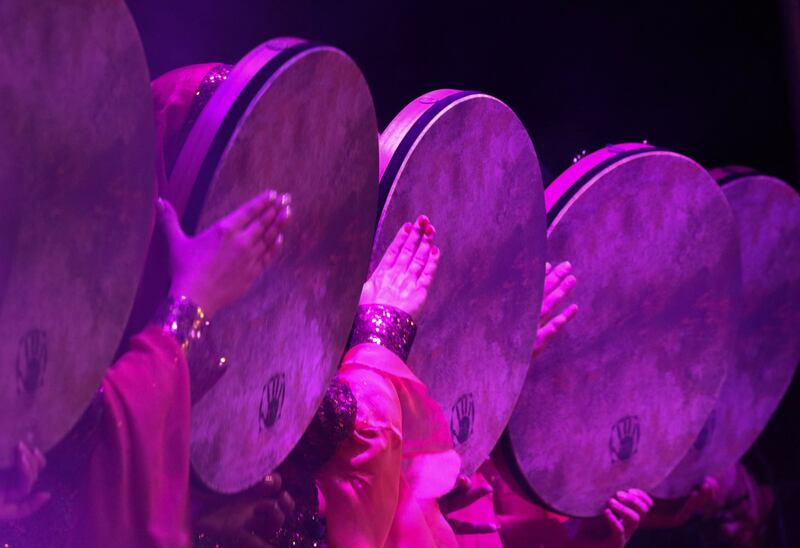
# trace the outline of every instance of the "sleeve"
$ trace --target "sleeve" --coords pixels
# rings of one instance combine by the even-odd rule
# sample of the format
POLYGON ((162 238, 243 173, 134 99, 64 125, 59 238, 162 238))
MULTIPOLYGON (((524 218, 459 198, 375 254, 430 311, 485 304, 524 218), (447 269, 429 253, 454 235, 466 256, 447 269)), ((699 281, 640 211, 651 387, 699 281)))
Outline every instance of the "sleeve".
POLYGON ((96 443, 89 465, 88 479, 87 514, 81 526, 84 546, 181 547, 189 544, 188 492, 189 468, 189 425, 190 401, 188 368, 184 354, 176 340, 157 327, 150 326, 132 340, 130 350, 120 358, 108 372, 101 388, 105 409, 96 434, 96 443))
POLYGON ((438 405, 428 395, 425 387, 396 355, 379 345, 366 343, 354 346, 345 356, 339 375, 350 387, 358 403, 355 426, 352 435, 340 444, 332 459, 316 474, 322 509, 326 517, 329 545, 366 547, 381 546, 456 546, 455 537, 439 510, 437 498, 453 488, 461 462, 453 448, 446 422, 438 405))

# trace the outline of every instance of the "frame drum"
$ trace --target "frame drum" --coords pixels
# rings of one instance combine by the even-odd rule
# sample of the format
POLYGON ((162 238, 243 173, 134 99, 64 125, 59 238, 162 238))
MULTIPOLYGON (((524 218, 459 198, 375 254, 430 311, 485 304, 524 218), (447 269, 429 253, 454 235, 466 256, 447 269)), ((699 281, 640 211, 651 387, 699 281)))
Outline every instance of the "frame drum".
POLYGON ((570 298, 581 308, 576 318, 549 345, 531 367, 520 399, 509 425, 510 457, 535 499, 558 512, 579 517, 598 515, 617 490, 634 487, 650 490, 661 482, 689 449, 713 407, 727 367, 732 360, 741 285, 738 240, 733 216, 721 191, 703 168, 682 155, 640 144, 610 146, 583 158, 561 175, 544 191, 548 215, 548 256, 553 265, 569 259, 578 282, 570 298))

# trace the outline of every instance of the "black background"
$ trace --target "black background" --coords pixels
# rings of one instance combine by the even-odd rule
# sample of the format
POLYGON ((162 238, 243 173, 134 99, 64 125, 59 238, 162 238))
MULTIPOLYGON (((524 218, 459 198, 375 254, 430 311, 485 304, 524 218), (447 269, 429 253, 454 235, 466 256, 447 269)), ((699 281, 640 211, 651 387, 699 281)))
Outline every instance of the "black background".
MULTIPOLYGON (((141 32, 153 77, 186 64, 217 61, 232 63, 260 42, 276 36, 292 35, 330 43, 348 52, 362 68, 372 89, 382 129, 407 102, 428 91, 441 87, 480 90, 501 98, 515 110, 530 132, 548 178, 562 172, 581 149, 591 151, 608 143, 643 140, 684 153, 709 167, 734 163, 748 165, 790 181, 797 189, 783 33, 779 0, 756 0, 743 5, 721 0, 675 0, 668 2, 598 1, 580 0, 516 3, 499 0, 474 4, 464 2, 255 0, 132 0, 128 3, 141 32)), ((800 388, 796 382, 760 444, 779 480, 799 481, 800 429, 797 423, 800 388)))

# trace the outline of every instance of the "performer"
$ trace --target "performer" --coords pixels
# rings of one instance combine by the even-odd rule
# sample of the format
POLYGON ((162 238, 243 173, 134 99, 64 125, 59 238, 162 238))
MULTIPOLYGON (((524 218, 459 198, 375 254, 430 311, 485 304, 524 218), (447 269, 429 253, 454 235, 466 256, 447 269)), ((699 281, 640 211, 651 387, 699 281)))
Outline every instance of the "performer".
MULTIPOLYGON (((631 537, 653 504, 652 499, 641 490, 631 489, 619 492, 608 501, 603 517, 594 519, 572 519, 547 511, 531 502, 508 468, 502 450, 498 447, 472 478, 460 477, 457 488, 439 501, 453 528, 458 534, 459 545, 463 547, 478 546, 528 546, 532 544, 548 547, 610 547, 623 546, 631 537)), ((534 358, 539 355, 550 339, 573 318, 578 310, 574 303, 565 307, 558 314, 554 313, 569 295, 577 280, 571 273, 571 263, 563 262, 553 268, 547 263, 543 304, 533 352, 534 358)))
POLYGON ((189 372, 184 352, 193 341, 201 337, 211 317, 246 293, 284 244, 281 231, 290 214, 290 197, 266 191, 196 236, 186 236, 171 205, 161 200, 158 204, 159 223, 167 238, 172 279, 169 296, 149 326, 131 340, 129 350, 109 369, 92 406, 68 438, 53 451, 60 457, 50 459, 56 483, 68 484, 63 497, 56 497, 39 515, 15 524, 6 535, 18 536, 35 545, 57 542, 80 546, 182 546, 188 544, 189 414, 189 372))

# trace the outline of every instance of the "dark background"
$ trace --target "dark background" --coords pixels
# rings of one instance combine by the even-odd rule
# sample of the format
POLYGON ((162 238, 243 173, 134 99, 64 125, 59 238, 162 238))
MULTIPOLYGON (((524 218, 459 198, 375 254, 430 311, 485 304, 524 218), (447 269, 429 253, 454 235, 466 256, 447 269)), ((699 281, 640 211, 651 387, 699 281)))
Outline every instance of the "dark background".
MULTIPOLYGON (((263 40, 282 35, 292 35, 330 43, 348 52, 359 64, 372 88, 381 128, 408 102, 427 91, 442 87, 480 90, 501 98, 515 110, 530 131, 548 179, 564 170, 578 151, 596 149, 608 143, 643 140, 687 154, 708 167, 733 163, 749 165, 797 184, 780 0, 759 0, 740 5, 722 0, 675 0, 668 2, 598 1, 582 0, 516 3, 500 0, 472 5, 466 2, 254 0, 129 0, 129 5, 141 32, 153 77, 186 64, 217 61, 232 63, 263 40)), ((778 481, 800 481, 800 433, 798 405, 800 389, 797 380, 759 445, 778 481)))

